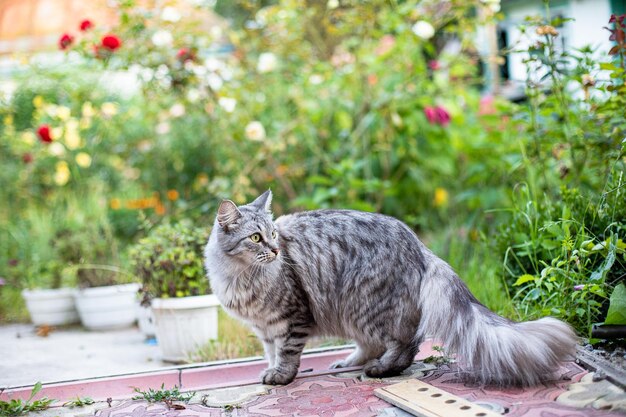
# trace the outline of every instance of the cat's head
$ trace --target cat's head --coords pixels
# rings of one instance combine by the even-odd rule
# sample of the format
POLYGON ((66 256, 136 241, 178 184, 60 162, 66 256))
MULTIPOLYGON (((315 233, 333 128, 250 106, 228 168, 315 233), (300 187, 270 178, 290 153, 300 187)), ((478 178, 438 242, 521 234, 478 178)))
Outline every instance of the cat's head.
POLYGON ((214 227, 217 232, 217 239, 219 247, 225 255, 236 258, 243 263, 264 265, 269 264, 278 259, 280 251, 278 245, 278 238, 271 211, 272 192, 268 190, 251 203, 237 207, 231 200, 223 200, 219 207, 214 227))

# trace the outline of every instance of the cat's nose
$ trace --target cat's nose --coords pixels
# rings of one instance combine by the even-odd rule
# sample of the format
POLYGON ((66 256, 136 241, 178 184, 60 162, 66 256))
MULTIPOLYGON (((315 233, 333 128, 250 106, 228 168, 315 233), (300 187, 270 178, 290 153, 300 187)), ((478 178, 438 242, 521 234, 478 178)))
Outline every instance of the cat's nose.
POLYGON ((276 256, 278 255, 280 250, 278 249, 280 248, 271 248, 271 250, 276 256))

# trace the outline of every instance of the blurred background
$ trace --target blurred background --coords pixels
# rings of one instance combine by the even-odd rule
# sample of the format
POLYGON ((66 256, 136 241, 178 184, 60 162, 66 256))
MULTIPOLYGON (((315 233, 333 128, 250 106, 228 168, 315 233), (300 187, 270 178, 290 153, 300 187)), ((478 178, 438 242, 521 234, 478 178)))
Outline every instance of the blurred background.
MULTIPOLYGON (((143 252, 149 239, 158 248, 172 244, 154 231, 170 223, 208 232, 222 198, 244 204, 271 187, 275 215, 306 209, 347 208, 385 213, 405 221, 436 253, 452 264, 483 304, 515 320, 551 315, 570 321, 582 336, 588 336, 591 325, 626 311, 626 306, 610 300, 626 275, 624 182, 625 78, 624 0, 443 0, 405 1, 289 0, 267 1, 155 0, 0 0, 0 324, 30 320, 21 294, 24 289, 95 286, 133 282, 156 286, 152 295, 174 297, 211 292, 202 282, 201 254, 183 256, 201 266, 182 275, 150 282, 150 270, 169 271, 172 265, 143 252)), ((205 355, 204 359, 248 354, 246 337, 205 355)), ((167 255, 176 264, 180 255, 167 255)))

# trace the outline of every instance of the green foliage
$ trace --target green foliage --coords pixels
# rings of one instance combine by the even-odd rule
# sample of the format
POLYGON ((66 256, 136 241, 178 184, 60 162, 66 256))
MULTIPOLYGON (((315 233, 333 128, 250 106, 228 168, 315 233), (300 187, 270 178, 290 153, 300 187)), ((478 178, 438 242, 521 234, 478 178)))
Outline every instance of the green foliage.
POLYGON ((582 334, 588 334, 593 323, 601 321, 608 307, 608 293, 626 277, 626 222, 626 208, 624 204, 624 161, 626 124, 623 113, 614 111, 626 105, 626 96, 619 86, 624 84, 623 68, 612 63, 596 64, 588 47, 573 53, 559 52, 555 46, 556 23, 536 18, 528 21, 541 37, 529 50, 527 87, 528 103, 517 108, 516 127, 526 134, 520 137, 523 158, 515 174, 520 181, 513 195, 509 220, 503 223, 493 246, 504 258, 505 280, 513 294, 513 302, 520 318, 535 318, 546 315, 552 315, 568 321, 582 334), (611 82, 601 86, 596 80, 600 67, 611 71, 611 82), (567 90, 572 83, 578 84, 582 94, 575 96, 567 90), (548 90, 542 83, 549 79, 548 90))
POLYGON ((208 240, 209 232, 208 228, 195 228, 187 221, 183 221, 176 224, 165 224, 157 226, 136 244, 129 249, 130 259, 136 274, 141 278, 146 301, 153 297, 162 298, 210 294, 210 287, 203 268, 203 250, 208 240))
POLYGON ((146 391, 143 391, 136 387, 134 388, 134 392, 140 394, 131 398, 134 400, 144 400, 152 403, 163 402, 170 408, 175 408, 174 401, 177 401, 187 403, 192 399, 196 392, 181 393, 176 385, 170 389, 165 389, 163 383, 160 389, 156 390, 150 388, 146 391))
POLYGON ((94 400, 92 398, 88 397, 81 397, 77 396, 77 397, 71 400, 64 403, 63 406, 66 407, 72 408, 79 407, 83 407, 89 405, 94 404, 94 400))
POLYGON ((57 400, 44 397, 37 400, 32 400, 35 396, 42 388, 41 382, 37 382, 34 386, 29 397, 26 401, 19 399, 13 399, 7 402, 0 400, 0 415, 9 417, 20 416, 32 412, 40 411, 48 409, 51 403, 57 400))
POLYGON ((612 294, 611 294, 609 307, 606 318, 603 324, 612 325, 626 325, 626 286, 622 283, 621 283, 615 287, 612 294))

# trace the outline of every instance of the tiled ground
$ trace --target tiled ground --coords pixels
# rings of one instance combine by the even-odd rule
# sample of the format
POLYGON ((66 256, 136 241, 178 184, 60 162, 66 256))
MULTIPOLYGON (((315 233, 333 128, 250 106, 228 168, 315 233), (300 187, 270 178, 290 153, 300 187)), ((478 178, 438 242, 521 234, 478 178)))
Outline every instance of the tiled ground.
POLYGON ((480 387, 460 382, 454 370, 445 366, 438 369, 431 365, 417 362, 402 376, 383 380, 364 378, 359 370, 332 374, 318 374, 307 377, 301 377, 289 385, 276 387, 254 384, 198 391, 190 403, 179 409, 170 409, 164 404, 152 404, 136 400, 114 401, 111 406, 103 401, 87 409, 70 410, 63 408, 52 409, 43 414, 51 416, 144 417, 264 416, 323 416, 327 417, 404 416, 409 415, 374 396, 374 389, 410 378, 418 378, 449 392, 508 416, 547 417, 587 417, 617 416, 626 411, 626 396, 623 391, 605 382, 591 384, 591 375, 574 363, 569 363, 560 370, 560 379, 529 389, 499 389, 480 387), (613 408, 613 410, 595 409, 589 406, 613 408))

